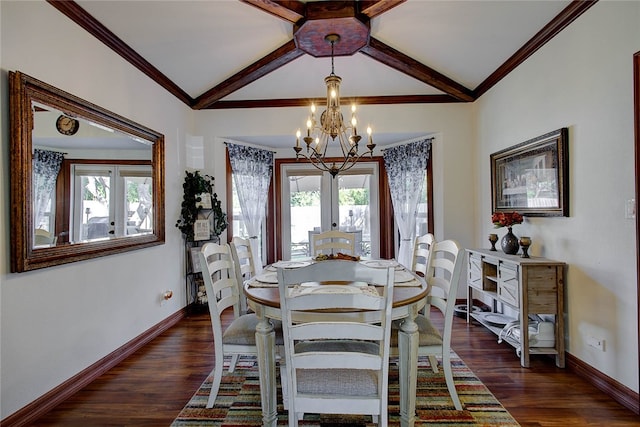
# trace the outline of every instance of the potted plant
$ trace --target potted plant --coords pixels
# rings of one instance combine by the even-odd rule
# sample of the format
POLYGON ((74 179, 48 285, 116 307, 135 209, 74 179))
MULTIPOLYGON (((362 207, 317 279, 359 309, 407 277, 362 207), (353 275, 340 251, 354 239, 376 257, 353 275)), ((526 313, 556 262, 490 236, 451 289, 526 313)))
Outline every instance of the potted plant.
POLYGON ((194 226, 201 213, 206 213, 208 220, 212 216, 212 220, 210 224, 210 235, 217 239, 228 226, 226 213, 221 209, 221 203, 218 199, 217 194, 213 192, 213 182, 214 178, 208 175, 200 175, 199 171, 192 172, 186 171, 183 187, 183 198, 180 216, 175 225, 183 234, 186 241, 193 242, 195 237, 194 226), (207 197, 210 197, 210 203, 203 199, 207 197))

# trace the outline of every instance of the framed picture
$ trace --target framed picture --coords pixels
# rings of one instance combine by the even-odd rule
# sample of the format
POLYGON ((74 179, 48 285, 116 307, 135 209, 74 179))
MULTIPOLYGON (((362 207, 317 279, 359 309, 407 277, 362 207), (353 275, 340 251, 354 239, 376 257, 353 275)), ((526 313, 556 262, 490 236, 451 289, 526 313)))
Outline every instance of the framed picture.
POLYGON ((515 211, 526 216, 569 216, 568 155, 568 128, 562 128, 498 152, 491 154, 492 212, 508 212, 515 211))
POLYGON ((190 247, 190 252, 192 267, 191 272, 195 273, 199 273, 201 272, 201 268, 199 254, 201 250, 201 247, 192 247, 191 249, 190 247))
POLYGON ((209 240, 210 238, 210 223, 209 219, 197 219, 194 224, 194 241, 209 240))

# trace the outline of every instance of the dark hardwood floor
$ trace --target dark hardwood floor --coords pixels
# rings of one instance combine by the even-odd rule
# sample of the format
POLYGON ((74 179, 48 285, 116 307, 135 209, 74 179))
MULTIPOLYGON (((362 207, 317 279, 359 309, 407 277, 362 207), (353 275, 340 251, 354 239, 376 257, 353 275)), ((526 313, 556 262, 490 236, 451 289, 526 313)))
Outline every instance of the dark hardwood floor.
MULTIPOLYGON (((187 402, 213 368, 213 351, 211 325, 207 314, 195 314, 186 318, 113 369, 36 421, 33 425, 44 426, 168 426, 187 402)), ((506 344, 498 344, 496 336, 478 324, 467 324, 462 318, 455 318, 453 348, 522 426, 640 426, 639 417, 567 369, 556 368, 552 357, 537 355, 531 356, 531 368, 521 368, 513 348, 506 344)), ((438 312, 434 312, 433 319, 440 319, 438 312)))

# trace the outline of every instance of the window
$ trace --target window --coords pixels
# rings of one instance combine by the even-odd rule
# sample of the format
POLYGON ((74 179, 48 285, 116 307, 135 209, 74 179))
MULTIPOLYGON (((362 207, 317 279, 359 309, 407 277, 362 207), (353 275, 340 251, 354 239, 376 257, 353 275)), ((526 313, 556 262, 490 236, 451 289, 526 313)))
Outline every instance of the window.
POLYGON ((72 241, 81 241, 153 233, 152 212, 152 186, 151 165, 77 164, 71 163, 71 209, 70 228, 72 232, 72 241))

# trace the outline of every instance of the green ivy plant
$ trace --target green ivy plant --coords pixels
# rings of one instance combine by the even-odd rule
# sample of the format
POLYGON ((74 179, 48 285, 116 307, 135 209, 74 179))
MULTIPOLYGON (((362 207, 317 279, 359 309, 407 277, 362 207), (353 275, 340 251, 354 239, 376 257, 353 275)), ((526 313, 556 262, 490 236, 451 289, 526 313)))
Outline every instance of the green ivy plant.
POLYGON ((183 185, 183 198, 180 216, 175 225, 184 235, 187 241, 194 241, 194 224, 203 208, 199 204, 202 200, 200 196, 202 193, 211 194, 212 200, 212 207, 211 212, 206 212, 213 216, 211 228, 211 233, 217 238, 227 227, 227 215, 222 211, 221 204, 213 190, 213 184, 214 178, 208 175, 200 175, 198 171, 192 173, 187 170, 183 185))

